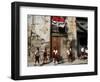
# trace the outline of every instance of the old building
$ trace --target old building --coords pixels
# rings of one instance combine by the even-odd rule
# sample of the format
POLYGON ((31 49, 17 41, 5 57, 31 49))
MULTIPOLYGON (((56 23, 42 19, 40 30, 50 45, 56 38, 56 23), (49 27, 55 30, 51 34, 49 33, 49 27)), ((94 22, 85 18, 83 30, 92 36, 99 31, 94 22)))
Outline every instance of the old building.
POLYGON ((39 49, 40 54, 40 58, 41 64, 43 61, 43 53, 45 49, 46 48, 47 48, 47 52, 49 59, 49 63, 52 62, 53 54, 53 50, 56 48, 58 50, 58 54, 62 59, 64 62, 68 62, 68 52, 69 50, 72 54, 73 61, 78 59, 80 56, 82 46, 86 48, 88 44, 87 43, 87 35, 88 37, 87 32, 88 32, 87 30, 88 26, 87 28, 87 23, 88 21, 86 17, 82 17, 66 16, 42 16, 28 15, 27 18, 28 16, 27 26, 28 26, 27 30, 28 34, 27 32, 28 44, 28 61, 29 63, 32 62, 34 63, 35 59, 35 53, 37 46, 39 49))

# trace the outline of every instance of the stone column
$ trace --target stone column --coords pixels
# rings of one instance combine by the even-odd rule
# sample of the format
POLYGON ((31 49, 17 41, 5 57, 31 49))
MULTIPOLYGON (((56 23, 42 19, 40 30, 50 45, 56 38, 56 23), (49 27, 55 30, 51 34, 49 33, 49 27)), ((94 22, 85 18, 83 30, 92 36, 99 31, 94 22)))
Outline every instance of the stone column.
POLYGON ((67 17, 67 21, 68 33, 69 46, 72 47, 73 54, 76 59, 77 57, 77 35, 76 24, 75 20, 76 22, 76 17, 67 17))

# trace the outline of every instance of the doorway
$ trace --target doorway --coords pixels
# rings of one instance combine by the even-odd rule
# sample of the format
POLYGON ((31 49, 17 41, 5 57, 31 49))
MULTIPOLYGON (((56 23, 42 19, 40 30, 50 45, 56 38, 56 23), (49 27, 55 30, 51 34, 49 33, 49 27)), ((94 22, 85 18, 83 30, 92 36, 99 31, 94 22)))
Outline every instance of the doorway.
POLYGON ((52 50, 56 48, 58 51, 59 56, 60 54, 61 42, 61 38, 60 37, 56 37, 52 36, 52 49, 51 47, 52 51, 54 51, 52 50))

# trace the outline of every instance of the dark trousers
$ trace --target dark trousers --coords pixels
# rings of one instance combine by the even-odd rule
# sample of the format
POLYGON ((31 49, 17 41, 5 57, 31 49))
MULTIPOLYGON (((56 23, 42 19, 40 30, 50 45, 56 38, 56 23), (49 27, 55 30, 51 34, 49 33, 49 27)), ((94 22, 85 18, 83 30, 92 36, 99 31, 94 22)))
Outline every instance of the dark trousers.
POLYGON ((35 56, 35 63, 38 62, 39 64, 39 56, 35 56))

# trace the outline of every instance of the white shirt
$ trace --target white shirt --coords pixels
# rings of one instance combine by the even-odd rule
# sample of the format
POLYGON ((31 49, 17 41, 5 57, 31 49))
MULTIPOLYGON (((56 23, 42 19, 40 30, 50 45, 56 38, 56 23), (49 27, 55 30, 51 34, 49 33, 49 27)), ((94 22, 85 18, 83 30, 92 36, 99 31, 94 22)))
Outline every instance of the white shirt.
POLYGON ((85 53, 88 53, 88 51, 89 50, 85 49, 85 53))
POLYGON ((68 49, 67 52, 68 56, 70 53, 70 51, 68 49))
POLYGON ((58 52, 58 50, 53 50, 53 51, 55 54, 55 56, 58 52))
POLYGON ((81 52, 84 52, 84 48, 81 48, 81 52))

